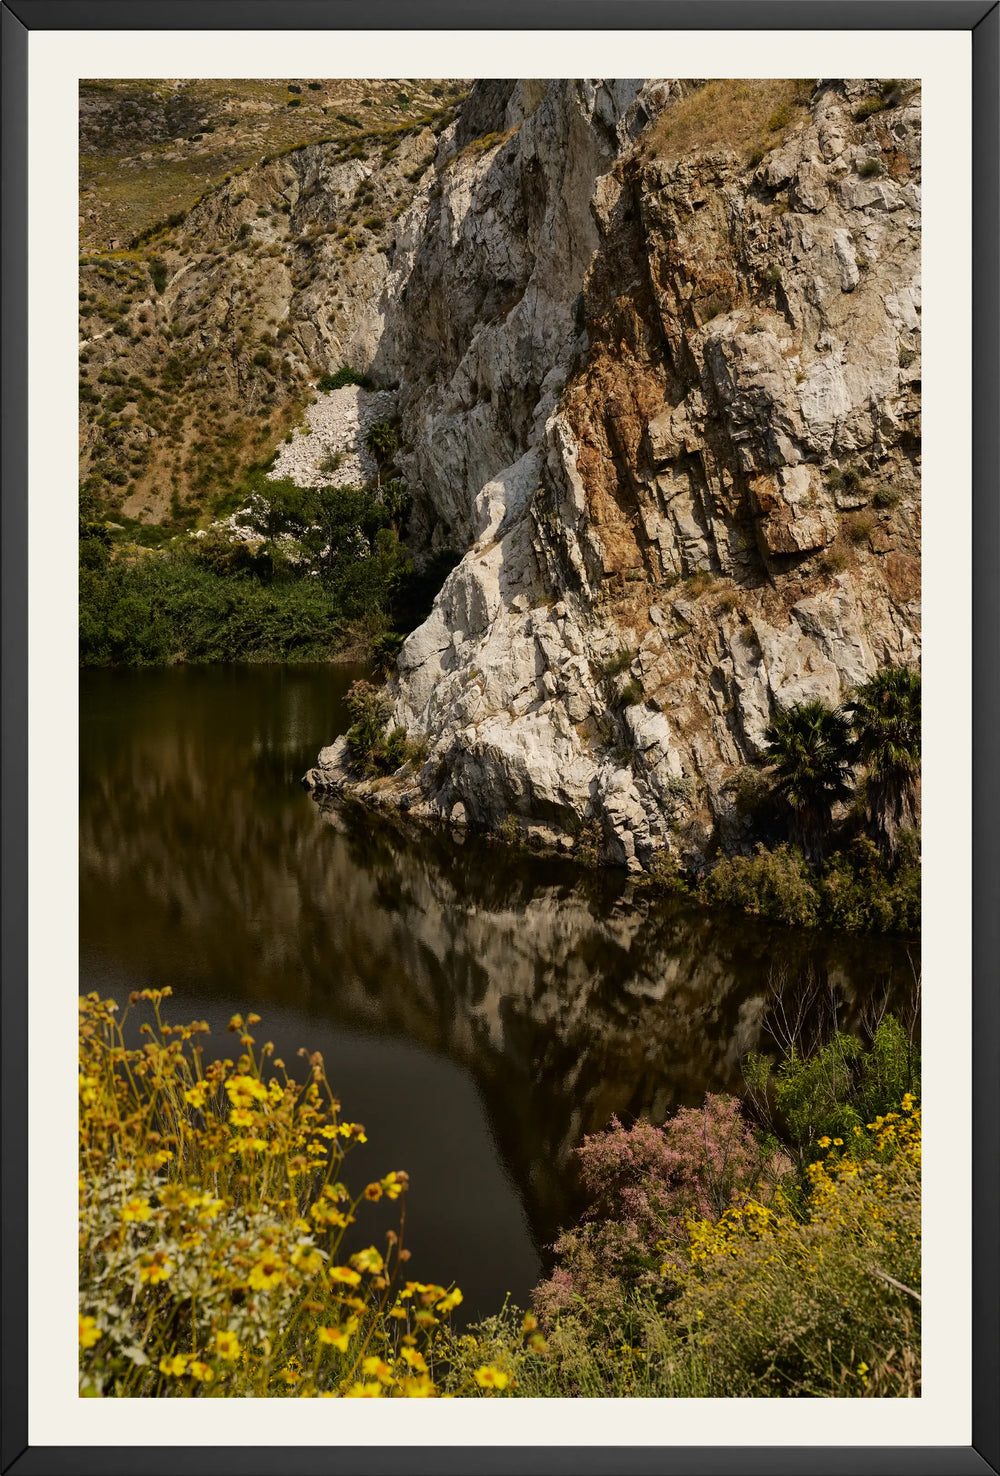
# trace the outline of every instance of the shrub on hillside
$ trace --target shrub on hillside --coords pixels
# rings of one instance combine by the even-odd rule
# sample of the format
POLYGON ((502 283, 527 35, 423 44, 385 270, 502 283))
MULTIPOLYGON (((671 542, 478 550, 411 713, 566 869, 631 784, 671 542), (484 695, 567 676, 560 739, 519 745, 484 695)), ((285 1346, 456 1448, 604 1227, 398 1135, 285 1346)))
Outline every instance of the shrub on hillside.
POLYGON ((918 835, 913 831, 902 832, 896 864, 890 866, 872 841, 864 837, 857 837, 846 851, 834 854, 826 864, 819 884, 823 915, 833 926, 846 931, 913 933, 919 931, 921 916, 921 874, 918 835))
POLYGON ((913 1397, 920 1393, 920 1165, 919 1060, 909 1036, 892 1016, 884 1017, 866 1050, 851 1037, 836 1033, 817 1050, 803 1054, 796 1040, 775 1072, 762 1058, 747 1063, 755 1102, 777 1101, 756 1133, 731 1099, 709 1097, 702 1113, 681 1111, 660 1130, 642 1124, 628 1132, 617 1123, 583 1144, 584 1177, 594 1202, 580 1226, 559 1238, 560 1263, 535 1296, 548 1344, 537 1358, 518 1347, 517 1321, 508 1310, 474 1329, 481 1353, 508 1364, 521 1397, 568 1397, 634 1394, 699 1397, 913 1397))
POLYGON ((356 385, 367 388, 371 388, 371 382, 365 375, 345 364, 334 373, 322 376, 317 383, 317 389, 325 393, 350 385, 356 385))
POLYGON ((735 1099, 710 1094, 700 1109, 680 1109, 662 1128, 641 1121, 628 1130, 614 1117, 608 1130, 586 1137, 577 1152, 582 1180, 591 1205, 578 1226, 560 1235, 554 1247, 561 1263, 535 1293, 535 1308, 547 1320, 575 1304, 585 1303, 593 1316, 614 1315, 634 1289, 662 1289, 661 1261, 664 1238, 673 1245, 682 1242, 690 1215, 718 1216, 749 1192, 769 1193, 788 1161, 757 1145, 735 1099))
POLYGON ((699 1220, 689 1227, 688 1267, 671 1316, 708 1359, 714 1392, 736 1396, 825 1396, 918 1397, 920 1392, 920 1115, 912 1099, 904 1096, 902 1109, 874 1121, 872 1152, 854 1155, 850 1145, 820 1139, 823 1154, 809 1165, 803 1215, 781 1199, 769 1207, 750 1199, 715 1222, 699 1220))
POLYGON ((353 684, 346 696, 345 702, 353 721, 347 735, 352 761, 363 775, 370 778, 392 774, 407 760, 406 728, 398 727, 386 732, 388 714, 387 704, 379 689, 369 682, 362 680, 353 684))
POLYGON ((173 661, 317 660, 332 657, 343 643, 344 630, 341 605, 319 581, 293 580, 265 583, 247 574, 223 575, 201 565, 193 554, 147 553, 129 563, 122 557, 93 566, 81 560, 80 579, 79 644, 81 665, 160 665, 173 661))
POLYGON ((738 907, 747 912, 788 926, 814 927, 819 919, 820 898, 810 869, 800 851, 783 844, 769 852, 759 845, 753 857, 737 856, 720 861, 701 882, 698 893, 700 900, 715 905, 738 907))
POLYGON ((847 1144, 854 1152, 870 1153, 875 1143, 867 1124, 893 1110, 908 1095, 916 1102, 920 1075, 920 1058, 918 1046, 896 1017, 888 1013, 879 1023, 866 1050, 854 1035, 838 1031, 818 1049, 804 1053, 795 1045, 775 1069, 762 1055, 751 1054, 744 1063, 744 1074, 759 1116, 770 1131, 788 1145, 800 1167, 810 1163, 819 1146, 847 1144))

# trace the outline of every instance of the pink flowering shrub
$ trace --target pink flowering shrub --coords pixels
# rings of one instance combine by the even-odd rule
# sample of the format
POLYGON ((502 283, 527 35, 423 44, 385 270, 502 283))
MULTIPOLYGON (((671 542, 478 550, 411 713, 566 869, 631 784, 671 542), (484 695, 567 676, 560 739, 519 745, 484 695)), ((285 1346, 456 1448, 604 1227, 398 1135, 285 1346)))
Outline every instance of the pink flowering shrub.
POLYGON ((788 1159, 763 1152, 743 1118, 737 1099, 709 1094, 700 1109, 682 1108, 660 1128, 642 1121, 627 1129, 614 1117, 608 1130, 587 1136, 578 1151, 583 1182, 591 1202, 579 1225, 559 1236, 554 1246, 561 1263, 535 1291, 535 1309, 547 1320, 584 1302, 598 1316, 614 1312, 632 1290, 666 1290, 662 1266, 673 1249, 687 1243, 686 1226, 690 1218, 719 1219, 731 1206, 752 1194, 761 1195, 790 1167, 788 1159))

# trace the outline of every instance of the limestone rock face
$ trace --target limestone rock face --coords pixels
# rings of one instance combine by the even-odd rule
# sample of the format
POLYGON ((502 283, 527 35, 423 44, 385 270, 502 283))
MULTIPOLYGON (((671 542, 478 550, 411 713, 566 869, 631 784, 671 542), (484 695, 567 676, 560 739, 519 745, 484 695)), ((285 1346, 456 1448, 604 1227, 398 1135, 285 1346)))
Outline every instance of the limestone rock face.
MULTIPOLYGON (((496 828, 509 820, 555 838, 590 830, 603 859, 639 870, 664 846, 696 862, 726 803, 724 781, 759 754, 773 712, 816 696, 834 704, 882 663, 919 660, 920 108, 917 90, 860 123, 856 103, 877 84, 820 82, 777 146, 753 165, 737 153, 688 151, 672 161, 643 146, 648 124, 681 103, 698 84, 660 81, 479 83, 439 148, 434 170, 400 220, 378 311, 382 323, 372 377, 397 386, 403 465, 416 498, 415 535, 427 550, 451 546, 462 554, 425 624, 407 639, 388 690, 392 722, 426 740, 427 760, 382 786, 416 813, 448 817, 459 804, 466 823, 496 828)), ((341 746, 306 777, 318 789, 352 783, 341 746)))

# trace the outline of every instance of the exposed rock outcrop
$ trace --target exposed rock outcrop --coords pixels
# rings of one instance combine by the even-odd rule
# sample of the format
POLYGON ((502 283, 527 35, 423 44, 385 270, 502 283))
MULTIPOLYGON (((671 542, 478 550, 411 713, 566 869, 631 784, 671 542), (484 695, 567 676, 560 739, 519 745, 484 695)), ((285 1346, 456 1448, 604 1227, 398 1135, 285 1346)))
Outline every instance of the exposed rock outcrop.
MULTIPOLYGON (((417 499, 413 533, 428 550, 447 544, 466 550, 425 622, 404 644, 389 692, 390 722, 427 741, 427 761, 374 787, 414 812, 495 828, 510 815, 556 842, 594 821, 606 860, 639 870, 664 846, 697 859, 712 825, 728 814, 727 778, 758 755, 773 711, 815 696, 834 702, 883 662, 919 659, 919 93, 903 87, 868 117, 858 105, 878 84, 823 82, 777 129, 777 145, 750 163, 741 151, 658 148, 655 122, 684 107, 696 83, 524 82, 476 84, 458 122, 441 137, 434 168, 399 221, 381 298, 372 377, 398 385, 403 466, 417 499)), ((325 752, 306 782, 319 790, 353 783, 343 740, 325 752)))

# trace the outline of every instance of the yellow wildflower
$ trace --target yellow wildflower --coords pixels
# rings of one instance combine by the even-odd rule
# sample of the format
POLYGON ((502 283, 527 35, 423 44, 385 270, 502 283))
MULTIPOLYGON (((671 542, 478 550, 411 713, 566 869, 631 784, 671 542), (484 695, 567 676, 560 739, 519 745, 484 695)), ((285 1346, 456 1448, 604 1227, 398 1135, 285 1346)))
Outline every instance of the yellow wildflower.
POLYGON ((444 1314, 446 1314, 463 1302, 463 1295, 460 1289, 456 1287, 437 1303, 437 1310, 444 1314))
POLYGON ((420 1373, 428 1372, 428 1367, 425 1358, 421 1352, 411 1347, 404 1347, 401 1351, 401 1356, 408 1366, 420 1373))
POLYGON ((249 1107, 254 1100, 262 1101, 267 1099, 269 1095, 268 1088, 256 1078, 250 1075, 242 1074, 228 1079, 225 1084, 226 1090, 232 1104, 237 1107, 249 1107))
POLYGON ((95 1318, 94 1317, 79 1315, 79 1343, 84 1348, 90 1348, 100 1340, 102 1333, 98 1327, 95 1318))
POLYGON ((402 1396, 408 1398, 424 1398, 435 1397, 435 1387, 431 1379, 427 1374, 423 1376, 403 1378, 398 1385, 399 1392, 402 1396))
POLYGON ((348 1217, 325 1202, 321 1201, 312 1205, 309 1212, 311 1217, 319 1224, 331 1224, 340 1228, 345 1228, 349 1222, 348 1217))
POLYGON ((240 1356, 241 1348, 236 1334, 228 1330, 221 1330, 216 1333, 216 1351, 220 1356, 228 1361, 233 1361, 240 1356))
POLYGON ((160 1371, 168 1376, 179 1377, 185 1373, 189 1360, 188 1355, 176 1354, 175 1355, 161 1359, 159 1365, 160 1371))
POLYGON ((317 1335, 319 1342, 336 1347, 341 1352, 347 1352, 351 1334, 345 1326, 319 1326, 317 1335))
POLYGON ((196 1359, 191 1362, 188 1372, 199 1382, 207 1383, 214 1380, 215 1376, 213 1369, 206 1363, 200 1360, 196 1359))
POLYGON ((383 1385, 390 1385, 393 1381, 392 1373, 388 1365, 377 1354, 363 1359, 361 1367, 364 1374, 370 1377, 374 1375, 383 1385))
POLYGON ((150 1205, 147 1200, 139 1198, 132 1198, 120 1209, 120 1218, 127 1222, 137 1222, 149 1220, 152 1212, 150 1205))
POLYGON ((378 1383, 359 1383, 355 1382, 343 1397, 348 1398, 377 1398, 382 1397, 382 1386, 378 1383))
POLYGON ((293 1251, 291 1257, 292 1264, 301 1272, 307 1275, 314 1274, 322 1269, 324 1262, 322 1254, 316 1247, 309 1245, 297 1245, 293 1251))
POLYGON ((268 1290, 287 1279, 287 1271, 281 1262, 272 1257, 265 1257, 256 1263, 252 1269, 248 1278, 248 1284, 256 1290, 268 1290))
POLYGON ((348 1285, 355 1286, 360 1283, 361 1277, 358 1272, 347 1267, 337 1266, 329 1268, 329 1276, 332 1281, 342 1282, 348 1285))
POLYGON ((350 1256, 351 1265, 359 1271, 368 1272, 375 1274, 379 1273, 383 1270, 384 1264, 382 1256, 374 1246, 369 1247, 350 1256))
POLYGON ((484 1365, 475 1370, 475 1379, 478 1385, 483 1388, 494 1388, 501 1390, 507 1386, 509 1379, 507 1374, 492 1365, 484 1365))
POLYGON ((141 1282, 156 1285, 161 1282, 167 1280, 174 1270, 174 1263, 167 1257, 163 1251, 158 1250, 151 1255, 145 1254, 141 1257, 139 1265, 139 1278, 141 1282))

